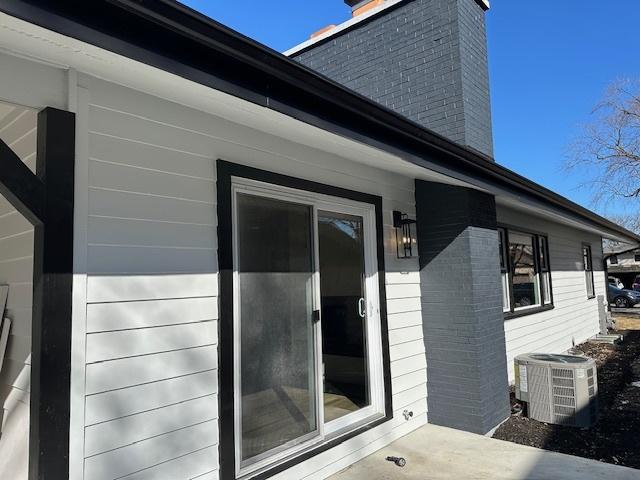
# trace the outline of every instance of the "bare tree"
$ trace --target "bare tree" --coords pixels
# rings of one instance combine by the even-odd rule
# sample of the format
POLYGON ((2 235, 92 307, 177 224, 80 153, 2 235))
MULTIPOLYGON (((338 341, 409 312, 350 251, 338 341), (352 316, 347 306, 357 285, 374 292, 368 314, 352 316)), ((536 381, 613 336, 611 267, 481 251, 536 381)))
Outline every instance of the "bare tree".
POLYGON ((609 87, 603 99, 592 111, 590 122, 583 127, 581 134, 570 150, 567 166, 569 170, 578 171, 587 179, 584 185, 592 188, 594 203, 601 204, 618 199, 630 199, 630 208, 637 208, 640 197, 640 80, 623 80, 614 83, 609 87))

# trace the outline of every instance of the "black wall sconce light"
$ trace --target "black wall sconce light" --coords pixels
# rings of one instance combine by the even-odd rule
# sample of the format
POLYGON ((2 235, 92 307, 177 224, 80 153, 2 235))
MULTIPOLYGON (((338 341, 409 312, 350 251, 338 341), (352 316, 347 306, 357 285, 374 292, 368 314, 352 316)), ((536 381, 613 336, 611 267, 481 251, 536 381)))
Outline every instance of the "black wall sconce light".
POLYGON ((416 220, 409 219, 407 214, 404 214, 399 211, 393 211, 393 225, 396 231, 396 235, 397 255, 399 259, 413 258, 416 251, 416 220))

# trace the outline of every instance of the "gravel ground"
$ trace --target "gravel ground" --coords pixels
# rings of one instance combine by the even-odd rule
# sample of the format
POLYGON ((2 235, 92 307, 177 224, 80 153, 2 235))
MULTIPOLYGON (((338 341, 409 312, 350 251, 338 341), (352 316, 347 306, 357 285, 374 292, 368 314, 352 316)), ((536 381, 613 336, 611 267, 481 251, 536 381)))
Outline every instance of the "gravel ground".
POLYGON ((598 367, 600 414, 598 423, 590 429, 583 429, 542 423, 519 415, 514 415, 498 428, 493 437, 499 439, 619 465, 640 469, 640 387, 631 385, 632 382, 640 382, 640 331, 626 333, 624 343, 619 346, 585 343, 575 348, 596 360, 598 367))

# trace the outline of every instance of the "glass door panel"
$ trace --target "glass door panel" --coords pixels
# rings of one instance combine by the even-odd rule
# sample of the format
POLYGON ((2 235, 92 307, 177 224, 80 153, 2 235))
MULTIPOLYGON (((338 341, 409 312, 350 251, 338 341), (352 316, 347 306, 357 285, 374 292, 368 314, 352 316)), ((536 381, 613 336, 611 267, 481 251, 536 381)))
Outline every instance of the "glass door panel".
POLYGON ((365 278, 364 229, 362 217, 325 211, 318 211, 318 220, 320 285, 322 316, 322 358, 324 378, 324 422, 328 423, 371 405, 367 353, 365 278))
POLYGON ((236 205, 237 217, 237 254, 239 327, 237 331, 240 351, 239 386, 240 392, 240 462, 255 461, 266 454, 288 449, 318 435, 316 355, 313 314, 314 306, 314 246, 313 207, 264 197, 238 193, 236 205))

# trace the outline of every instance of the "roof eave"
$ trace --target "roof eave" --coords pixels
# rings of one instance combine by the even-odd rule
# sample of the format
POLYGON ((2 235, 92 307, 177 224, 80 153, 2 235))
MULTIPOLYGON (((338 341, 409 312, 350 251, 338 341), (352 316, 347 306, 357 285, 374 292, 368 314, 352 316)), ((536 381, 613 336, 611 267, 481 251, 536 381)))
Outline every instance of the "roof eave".
POLYGON ((512 190, 523 196, 546 203, 633 241, 640 242, 639 236, 502 166, 470 149, 457 144, 429 130, 266 47, 173 0, 100 0, 89 4, 60 0, 53 5, 42 5, 32 0, 4 0, 0 6, 3 12, 56 32, 159 68, 285 114, 332 132, 395 151, 407 152, 408 160, 421 166, 419 159, 423 158, 448 171, 458 171, 512 190))

